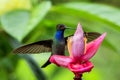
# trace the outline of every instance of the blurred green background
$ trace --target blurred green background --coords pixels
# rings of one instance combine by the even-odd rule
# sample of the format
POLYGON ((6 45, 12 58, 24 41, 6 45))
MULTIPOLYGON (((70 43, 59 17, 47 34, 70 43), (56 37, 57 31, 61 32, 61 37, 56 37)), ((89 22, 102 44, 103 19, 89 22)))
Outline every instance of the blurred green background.
MULTIPOLYGON (((46 56, 46 54, 39 54, 17 55, 12 53, 12 50, 21 45, 45 39, 49 39, 53 38, 55 31, 55 26, 60 23, 64 24, 73 28, 77 28, 76 27, 79 21, 83 27, 84 31, 101 32, 99 33, 107 32, 107 35, 99 50, 95 56, 91 60, 94 64, 94 68, 90 73, 86 73, 83 75, 83 79, 86 80, 120 80, 120 42, 120 9, 120 0, 66 0, 14 0, 0 0, 0 80, 73 80, 74 74, 67 69, 60 67, 55 66, 57 65, 52 64, 46 67, 41 69, 40 66, 49 58, 50 54, 49 52, 46 56)), ((68 30, 66 30, 65 35, 66 36, 67 36, 74 33, 74 31, 68 30)))

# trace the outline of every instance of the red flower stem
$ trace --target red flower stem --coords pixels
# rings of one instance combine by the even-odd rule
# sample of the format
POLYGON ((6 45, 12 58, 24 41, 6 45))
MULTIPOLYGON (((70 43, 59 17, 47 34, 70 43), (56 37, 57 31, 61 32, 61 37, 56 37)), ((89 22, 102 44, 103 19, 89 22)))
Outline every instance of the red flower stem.
POLYGON ((75 74, 74 80, 82 80, 82 74, 78 75, 80 76, 76 75, 75 74))

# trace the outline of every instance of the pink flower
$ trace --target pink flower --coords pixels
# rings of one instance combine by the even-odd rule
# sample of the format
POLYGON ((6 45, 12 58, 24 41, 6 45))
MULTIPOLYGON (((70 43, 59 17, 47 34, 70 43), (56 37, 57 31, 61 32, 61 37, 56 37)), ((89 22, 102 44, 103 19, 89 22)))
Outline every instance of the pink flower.
POLYGON ((80 24, 79 23, 76 31, 74 35, 75 36, 73 36, 68 39, 68 44, 67 42, 68 49, 70 56, 53 55, 52 55, 49 61, 59 66, 65 67, 72 71, 77 77, 78 74, 78 76, 83 73, 86 72, 90 72, 93 67, 94 67, 92 63, 89 61, 95 54, 106 35, 106 33, 103 33, 101 36, 94 40, 88 43, 86 43, 86 38, 84 37, 84 33, 80 24))

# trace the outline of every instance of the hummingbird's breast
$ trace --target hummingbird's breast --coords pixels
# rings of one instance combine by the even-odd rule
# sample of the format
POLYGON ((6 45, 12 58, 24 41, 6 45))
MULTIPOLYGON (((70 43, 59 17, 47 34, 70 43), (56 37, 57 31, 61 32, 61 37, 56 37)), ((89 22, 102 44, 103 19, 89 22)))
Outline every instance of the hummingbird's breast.
POLYGON ((64 55, 65 47, 65 40, 64 39, 59 41, 55 40, 53 43, 52 48, 52 54, 63 55, 64 55))

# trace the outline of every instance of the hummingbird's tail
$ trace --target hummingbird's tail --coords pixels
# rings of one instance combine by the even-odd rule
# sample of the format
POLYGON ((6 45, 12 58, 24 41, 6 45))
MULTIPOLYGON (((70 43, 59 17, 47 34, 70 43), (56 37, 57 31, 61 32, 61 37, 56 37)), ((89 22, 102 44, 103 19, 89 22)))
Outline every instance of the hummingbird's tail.
POLYGON ((50 64, 52 63, 48 60, 46 63, 41 66, 41 68, 44 68, 50 64))

